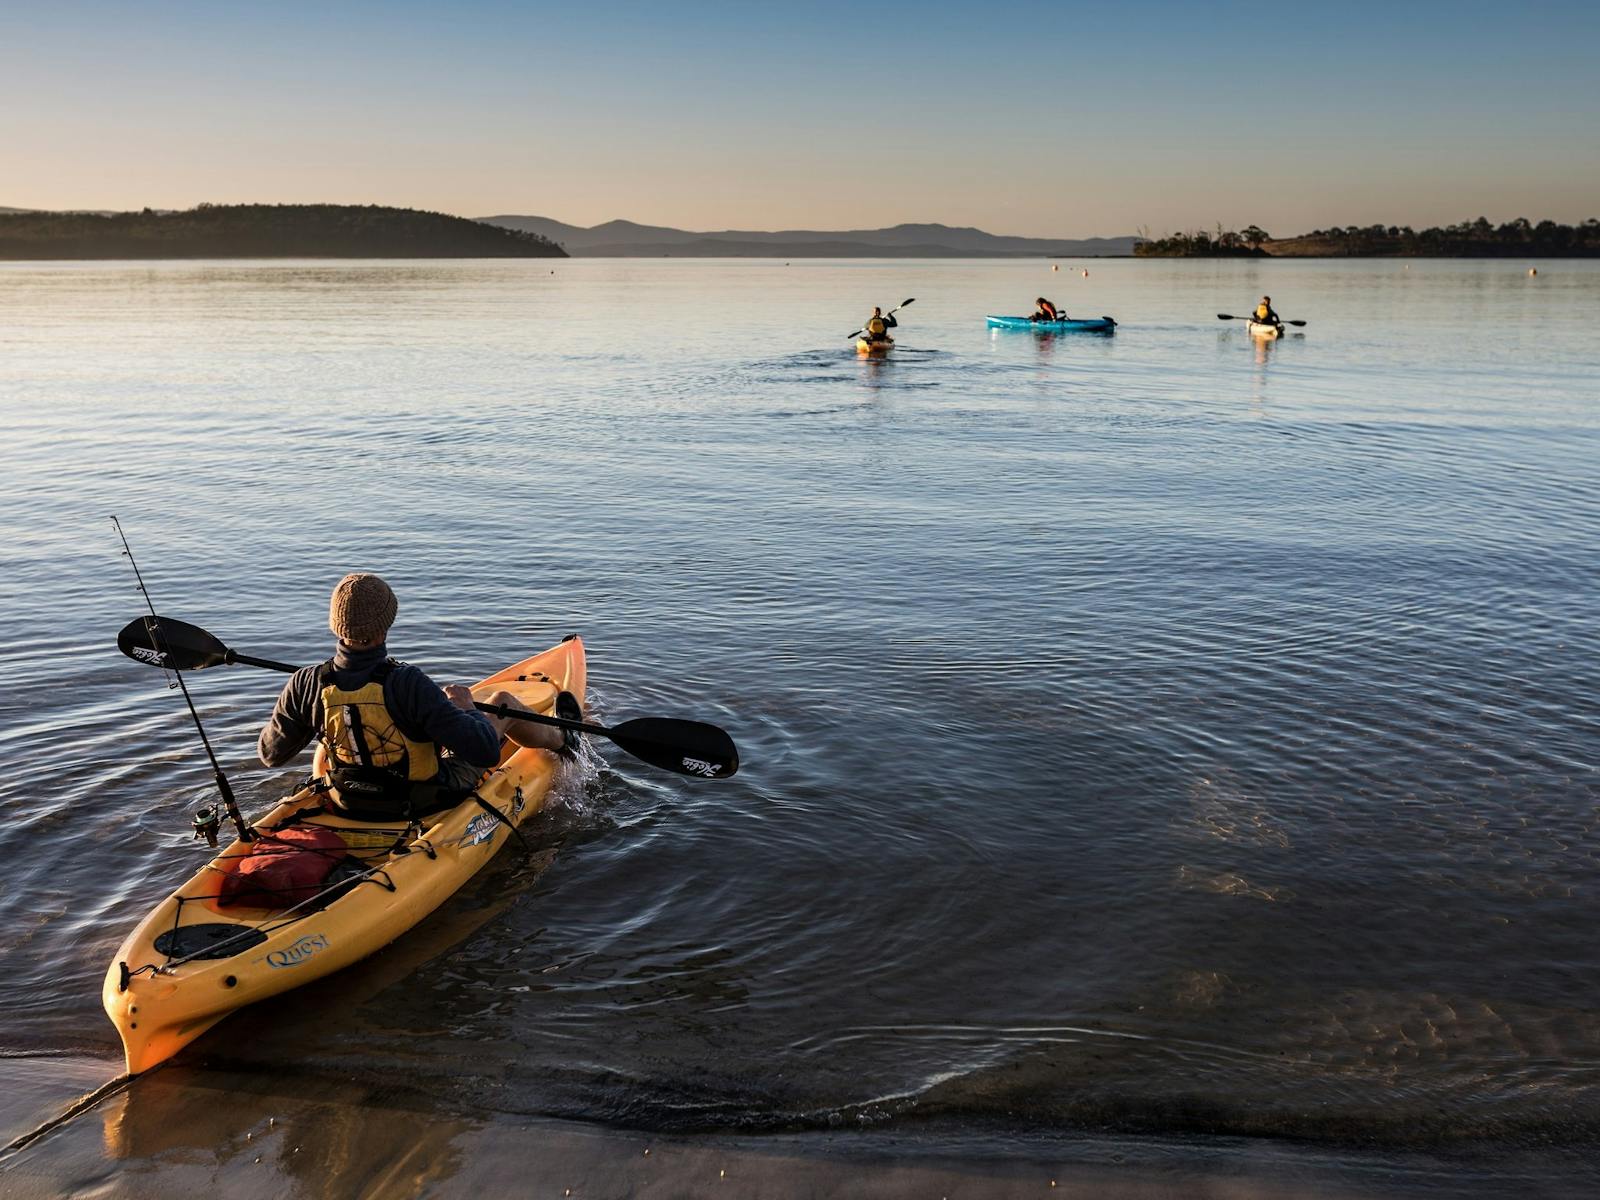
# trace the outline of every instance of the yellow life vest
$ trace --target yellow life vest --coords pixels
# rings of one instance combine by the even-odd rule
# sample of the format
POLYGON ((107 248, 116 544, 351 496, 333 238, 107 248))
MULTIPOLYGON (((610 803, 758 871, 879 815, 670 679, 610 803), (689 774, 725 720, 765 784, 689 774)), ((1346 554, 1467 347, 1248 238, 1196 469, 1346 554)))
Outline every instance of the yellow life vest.
POLYGON ((395 723, 385 702, 383 683, 395 663, 390 659, 378 665, 365 685, 348 691, 337 686, 331 661, 323 665, 319 677, 323 715, 323 739, 330 775, 336 788, 341 786, 341 776, 348 775, 352 781, 363 774, 370 780, 380 780, 385 773, 397 781, 426 782, 434 779, 439 770, 439 750, 433 742, 412 740, 395 723))
POLYGON ((1266 322, 1269 318, 1272 311, 1268 305, 1263 302, 1257 306, 1255 315, 1257 320, 1261 322, 1266 322))
POLYGON ((865 330, 873 340, 883 338, 887 332, 887 325, 881 317, 873 317, 866 323, 865 330))

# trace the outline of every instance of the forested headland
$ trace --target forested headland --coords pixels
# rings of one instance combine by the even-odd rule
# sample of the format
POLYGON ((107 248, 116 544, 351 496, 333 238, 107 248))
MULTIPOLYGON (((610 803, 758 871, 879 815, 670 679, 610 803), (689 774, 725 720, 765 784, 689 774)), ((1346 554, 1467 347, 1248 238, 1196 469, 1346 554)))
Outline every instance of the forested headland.
POLYGON ((1416 230, 1408 226, 1336 227, 1276 240, 1255 224, 1238 231, 1218 228, 1213 232, 1191 232, 1153 239, 1142 233, 1133 253, 1142 257, 1518 257, 1600 257, 1600 219, 1591 218, 1573 226, 1546 220, 1535 223, 1521 218, 1497 226, 1481 216, 1474 221, 1416 230))
POLYGON ((372 205, 200 205, 193 209, 169 212, 84 213, 76 212, 0 212, 0 259, 145 259, 293 257, 384 258, 565 257, 563 249, 542 236, 439 213, 372 205))

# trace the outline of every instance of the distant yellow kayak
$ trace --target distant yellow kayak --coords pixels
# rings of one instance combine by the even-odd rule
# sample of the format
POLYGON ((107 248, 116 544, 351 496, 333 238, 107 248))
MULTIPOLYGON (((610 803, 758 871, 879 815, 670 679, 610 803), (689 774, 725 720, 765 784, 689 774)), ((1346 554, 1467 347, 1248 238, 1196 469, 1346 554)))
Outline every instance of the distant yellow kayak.
MULTIPOLYGON (((335 886, 289 907, 263 908, 218 905, 223 882, 249 854, 253 846, 236 840, 152 911, 120 947, 103 982, 102 1004, 122 1036, 128 1072, 133 1075, 158 1065, 238 1008, 310 982, 351 964, 400 937, 450 897, 491 860, 516 827, 543 808, 557 773, 557 755, 507 742, 499 765, 486 773, 476 792, 493 812, 470 800, 423 819, 424 829, 358 821, 323 810, 322 794, 309 789, 296 793, 255 823, 259 846, 276 831, 299 830, 345 843, 335 886)), ((549 715, 561 690, 583 702, 587 667, 582 641, 575 637, 487 678, 471 690, 480 700, 503 688, 531 711, 549 715)))
POLYGON ((895 344, 893 338, 886 338, 874 341, 863 338, 858 338, 856 344, 857 352, 863 354, 882 354, 892 350, 895 344))

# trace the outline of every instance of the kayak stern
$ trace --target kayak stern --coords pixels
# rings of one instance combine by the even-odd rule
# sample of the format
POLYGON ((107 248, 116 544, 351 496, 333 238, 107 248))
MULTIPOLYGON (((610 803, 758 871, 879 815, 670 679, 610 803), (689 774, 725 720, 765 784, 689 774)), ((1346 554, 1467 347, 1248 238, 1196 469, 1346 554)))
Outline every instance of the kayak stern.
POLYGON ((162 1015, 178 991, 176 982, 169 977, 146 974, 123 980, 127 965, 119 957, 107 972, 102 991, 103 1007, 122 1038, 127 1075, 137 1075, 165 1061, 228 1015, 238 1005, 225 1003, 210 1014, 195 1014, 175 1019, 162 1015))

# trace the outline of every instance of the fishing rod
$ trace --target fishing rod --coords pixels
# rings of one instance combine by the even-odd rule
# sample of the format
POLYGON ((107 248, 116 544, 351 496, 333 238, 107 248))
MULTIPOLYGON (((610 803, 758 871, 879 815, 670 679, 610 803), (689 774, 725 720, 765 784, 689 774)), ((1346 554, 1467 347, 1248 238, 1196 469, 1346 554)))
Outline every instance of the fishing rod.
MULTIPOLYGON (((256 833, 244 820, 239 810, 231 787, 216 756, 185 683, 181 671, 174 669, 173 674, 201 739, 226 811, 237 830, 241 841, 248 843, 256 839, 256 833)), ((138 590, 143 596, 150 615, 144 622, 154 648, 140 657, 166 671, 169 654, 161 639, 160 622, 128 541, 117 517, 111 514, 111 519, 124 548, 122 553, 129 561, 136 578, 138 590)), ((195 837, 204 837, 209 845, 216 846, 218 822, 214 806, 207 805, 196 811, 194 818, 195 837)))

